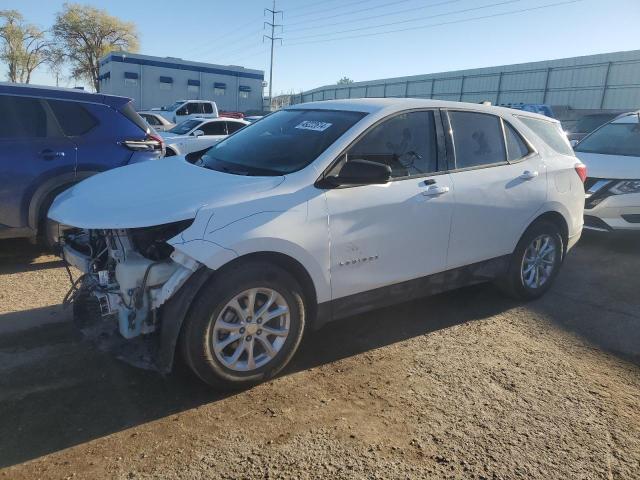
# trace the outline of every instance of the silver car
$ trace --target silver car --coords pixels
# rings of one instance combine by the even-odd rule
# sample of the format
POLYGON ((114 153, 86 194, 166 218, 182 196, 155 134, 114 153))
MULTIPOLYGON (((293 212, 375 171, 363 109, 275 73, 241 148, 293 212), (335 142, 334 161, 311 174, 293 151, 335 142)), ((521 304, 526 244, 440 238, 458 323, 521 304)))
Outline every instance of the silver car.
POLYGON ((157 131, 161 132, 168 131, 176 125, 171 122, 157 112, 149 111, 140 111, 139 114, 147 123, 157 131))

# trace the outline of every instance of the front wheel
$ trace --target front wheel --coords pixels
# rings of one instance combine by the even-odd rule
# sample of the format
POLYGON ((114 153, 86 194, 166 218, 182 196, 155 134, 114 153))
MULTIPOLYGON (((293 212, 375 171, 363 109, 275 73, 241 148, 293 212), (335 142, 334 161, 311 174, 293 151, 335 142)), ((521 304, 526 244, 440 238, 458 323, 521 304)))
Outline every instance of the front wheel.
POLYGON ((563 244, 562 237, 558 228, 555 224, 545 221, 541 221, 531 226, 521 238, 512 256, 507 274, 502 283, 503 288, 510 295, 518 299, 529 300, 539 298, 550 288, 558 273, 563 259, 563 244))
POLYGON ((244 264, 221 271, 214 281, 204 286, 197 298, 187 320, 181 340, 182 351, 187 363, 200 378, 211 386, 226 390, 244 388, 266 380, 274 376, 287 365, 295 353, 303 336, 305 324, 305 307, 301 288, 292 276, 277 266, 265 263, 244 264))

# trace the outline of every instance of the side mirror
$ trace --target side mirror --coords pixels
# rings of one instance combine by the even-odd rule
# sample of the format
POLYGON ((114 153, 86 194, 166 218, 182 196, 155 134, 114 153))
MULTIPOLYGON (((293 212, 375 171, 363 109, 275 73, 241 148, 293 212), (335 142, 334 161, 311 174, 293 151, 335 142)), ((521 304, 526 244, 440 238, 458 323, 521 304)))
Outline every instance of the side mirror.
POLYGON ((385 184, 391 179, 391 169, 388 165, 361 159, 354 159, 346 162, 337 176, 326 177, 322 183, 328 188, 347 185, 360 185, 385 184))
POLYGON ((572 148, 576 146, 579 142, 578 140, 574 139, 572 140, 570 140, 570 144, 572 148))
POLYGON ((192 134, 193 136, 198 137, 204 135, 204 132, 202 130, 198 129, 199 130, 195 130, 192 134))

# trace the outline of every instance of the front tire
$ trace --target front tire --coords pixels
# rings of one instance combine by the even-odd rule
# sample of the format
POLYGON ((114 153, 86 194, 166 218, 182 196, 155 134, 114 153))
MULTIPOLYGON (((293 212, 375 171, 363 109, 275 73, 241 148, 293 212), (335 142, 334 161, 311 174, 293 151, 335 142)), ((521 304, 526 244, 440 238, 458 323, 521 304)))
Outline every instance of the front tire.
POLYGON ((558 273, 563 260, 564 248, 562 237, 559 228, 553 223, 546 221, 539 221, 530 226, 528 230, 524 233, 512 255, 508 271, 501 284, 506 293, 517 299, 524 300, 532 300, 540 297, 550 288, 558 273))
POLYGON ((214 281, 206 284, 198 294, 185 325, 181 339, 181 348, 187 364, 203 381, 217 389, 232 390, 245 388, 272 378, 287 365, 297 350, 305 330, 305 306, 301 287, 291 275, 279 267, 268 263, 256 263, 234 266, 219 272, 214 281))

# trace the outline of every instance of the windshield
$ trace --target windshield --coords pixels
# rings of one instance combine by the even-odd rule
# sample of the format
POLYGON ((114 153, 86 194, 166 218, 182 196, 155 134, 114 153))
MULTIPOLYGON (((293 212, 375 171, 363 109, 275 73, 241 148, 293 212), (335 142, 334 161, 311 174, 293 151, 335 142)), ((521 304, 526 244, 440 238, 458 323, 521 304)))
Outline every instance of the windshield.
POLYGON ((607 114, 605 115, 588 115, 579 119, 576 123, 573 128, 570 129, 571 132, 580 133, 590 133, 598 127, 606 123, 614 118, 618 114, 607 114))
POLYGON ((634 114, 614 121, 602 127, 587 137, 575 147, 575 151, 579 152, 629 156, 640 156, 640 126, 638 114, 634 114))
POLYGON ((184 135, 186 134, 201 123, 199 120, 186 120, 177 125, 168 131, 178 135, 184 135))
POLYGON ((352 126, 367 114, 360 112, 329 110, 281 110, 263 118, 259 121, 247 126, 209 149, 199 163, 206 168, 238 174, 249 175, 282 175, 300 170, 312 162, 352 126))
POLYGON ((171 111, 175 110, 181 106, 184 102, 185 101, 178 101, 166 106, 161 107, 163 108, 161 109, 167 111, 171 111))

